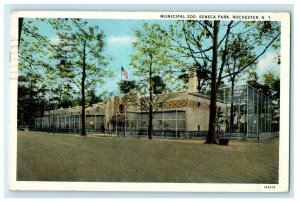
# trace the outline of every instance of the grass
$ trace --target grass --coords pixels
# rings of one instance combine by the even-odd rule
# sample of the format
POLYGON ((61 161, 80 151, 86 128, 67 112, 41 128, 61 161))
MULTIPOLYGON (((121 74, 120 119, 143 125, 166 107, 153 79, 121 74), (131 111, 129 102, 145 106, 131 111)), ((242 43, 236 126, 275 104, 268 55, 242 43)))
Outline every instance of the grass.
POLYGON ((83 137, 76 135, 51 134, 39 132, 18 132, 17 169, 17 180, 24 181, 80 181, 123 182, 180 182, 215 183, 278 183, 278 159, 279 155, 278 143, 278 139, 274 139, 264 143, 243 142, 231 141, 228 146, 212 145, 203 144, 203 140, 147 139, 107 137, 97 137, 93 136, 83 137))

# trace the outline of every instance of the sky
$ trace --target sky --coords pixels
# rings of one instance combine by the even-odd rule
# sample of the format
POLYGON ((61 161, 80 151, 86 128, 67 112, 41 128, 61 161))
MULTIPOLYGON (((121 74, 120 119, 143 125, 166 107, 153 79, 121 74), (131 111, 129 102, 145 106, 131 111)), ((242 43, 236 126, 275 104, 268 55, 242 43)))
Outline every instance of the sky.
POLYGON ((106 84, 102 87, 106 90, 110 92, 118 92, 117 84, 121 79, 121 66, 127 71, 128 75, 128 79, 133 79, 133 72, 129 65, 131 56, 135 51, 132 45, 136 39, 134 35, 134 31, 142 26, 143 21, 130 20, 95 20, 90 23, 92 24, 99 25, 100 29, 103 31, 106 37, 105 38, 106 43, 105 54, 111 57, 112 60, 110 61, 109 68, 114 71, 114 77, 109 79, 109 81, 104 83, 106 84))
MULTIPOLYGON (((101 86, 101 92, 106 91, 114 93, 114 94, 119 92, 117 83, 121 80, 121 66, 128 72, 129 78, 127 79, 137 79, 133 74, 133 70, 130 66, 131 55, 134 54, 135 50, 132 45, 133 42, 137 40, 134 35, 134 31, 142 28, 143 23, 147 21, 141 20, 109 20, 89 19, 88 21, 89 25, 97 25, 104 32, 105 38, 104 36, 105 44, 104 55, 111 57, 111 59, 107 68, 108 68, 114 72, 114 78, 108 78, 105 80, 105 84, 101 86)), ((259 60, 257 64, 257 70, 258 76, 261 76, 262 74, 270 71, 279 76, 279 66, 276 62, 276 58, 278 54, 278 49, 276 52, 274 49, 270 48, 259 60)), ((50 38, 53 43, 58 42, 58 39, 54 31, 50 27, 44 23, 38 23, 37 26, 42 34, 43 34, 50 38)), ((160 21, 161 25, 165 26, 171 21, 160 21)))

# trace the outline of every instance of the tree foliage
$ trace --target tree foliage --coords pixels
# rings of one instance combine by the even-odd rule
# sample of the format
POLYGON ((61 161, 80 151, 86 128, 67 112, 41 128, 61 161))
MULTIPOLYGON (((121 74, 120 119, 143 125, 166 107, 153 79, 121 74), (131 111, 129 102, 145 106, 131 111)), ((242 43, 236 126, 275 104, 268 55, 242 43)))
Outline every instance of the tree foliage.
POLYGON ((20 75, 27 76, 29 73, 39 78, 37 81, 37 87, 45 89, 44 100, 50 101, 51 96, 51 102, 55 103, 55 107, 62 107, 74 104, 73 100, 78 99, 73 95, 80 94, 82 110, 82 135, 86 135, 85 128, 85 108, 89 105, 99 100, 95 94, 97 87, 104 83, 103 78, 113 74, 105 68, 108 62, 103 55, 104 43, 104 35, 98 26, 91 25, 85 20, 73 18, 57 18, 55 19, 24 19, 22 23, 22 29, 20 32, 19 59, 20 69, 20 75), (55 34, 52 38, 41 30, 38 29, 38 25, 44 27, 55 34))
MULTIPOLYGON (((173 38, 172 48, 170 52, 184 71, 196 71, 200 69, 203 75, 199 78, 210 83, 211 101, 210 116, 216 117, 216 111, 215 102, 216 94, 222 82, 227 78, 231 78, 232 81, 245 70, 256 64, 259 58, 271 47, 276 48, 280 47, 280 25, 278 22, 264 21, 249 21, 245 22, 241 21, 211 21, 178 21, 176 24, 169 27, 170 38, 173 38), (198 67, 194 70, 189 67, 198 67), (218 58, 214 58, 216 54, 218 58)), ((210 119, 209 128, 208 143, 216 143, 216 136, 214 128, 216 127, 216 118, 210 119)))
POLYGON ((18 120, 18 127, 30 127, 30 128, 34 127, 34 118, 37 117, 42 116, 43 114, 44 109, 47 107, 45 102, 43 98, 44 93, 43 89, 37 87, 37 80, 33 77, 29 77, 21 76, 19 77, 18 86, 18 116, 17 114, 18 120))
POLYGON ((255 73, 250 74, 248 84, 258 90, 264 95, 268 97, 271 101, 271 110, 272 126, 272 130, 275 131, 279 131, 280 117, 280 78, 276 76, 275 75, 275 74, 271 72, 268 72, 263 75, 263 80, 259 81, 257 74, 255 73))
POLYGON ((134 69, 134 75, 138 77, 140 96, 141 109, 147 111, 149 116, 148 129, 148 133, 149 139, 152 139, 153 127, 153 116, 155 111, 159 109, 162 105, 165 100, 166 96, 160 96, 158 95, 168 90, 163 80, 167 81, 171 79, 168 74, 167 71, 172 64, 172 62, 169 57, 166 56, 170 45, 170 41, 168 37, 166 32, 157 24, 152 24, 144 23, 143 28, 134 32, 137 40, 133 45, 136 50, 135 54, 132 55, 131 61, 131 65, 134 69), (162 79, 161 75, 165 75, 162 79))
POLYGON ((44 111, 49 109, 49 96, 47 96, 49 93, 46 88, 47 84, 47 79, 45 75, 46 71, 50 66, 47 60, 50 54, 49 50, 51 47, 48 42, 47 39, 42 36, 35 25, 33 25, 32 20, 19 20, 20 24, 19 31, 19 52, 18 56, 19 60, 18 85, 18 127, 21 125, 27 125, 33 128, 34 124, 34 118, 38 116, 42 116, 44 111))
POLYGON ((125 93, 126 94, 131 92, 137 90, 137 86, 138 87, 135 80, 123 80, 119 82, 119 86, 121 93, 125 93))

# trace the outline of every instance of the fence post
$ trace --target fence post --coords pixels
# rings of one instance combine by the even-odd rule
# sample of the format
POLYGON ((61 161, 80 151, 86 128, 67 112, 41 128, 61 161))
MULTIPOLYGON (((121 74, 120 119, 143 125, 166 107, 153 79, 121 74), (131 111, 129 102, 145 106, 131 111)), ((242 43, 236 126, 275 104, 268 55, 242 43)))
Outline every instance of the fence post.
POLYGON ((163 109, 162 119, 163 133, 164 139, 165 137, 165 126, 164 128, 165 124, 164 115, 164 111, 163 109))
POLYGON ((119 138, 118 129, 118 121, 117 117, 118 113, 117 111, 115 117, 116 115, 116 134, 119 138))
POLYGON ((124 110, 124 137, 126 137, 126 110, 124 110))
POLYGON ((249 103, 249 85, 247 84, 246 88, 247 86, 247 92, 246 107, 246 113, 245 120, 247 124, 246 127, 247 125, 246 132, 246 136, 248 139, 249 127, 249 123, 248 119, 249 113, 249 105, 248 107, 249 103))
POLYGON ((177 110, 176 108, 176 139, 178 134, 177 133, 177 126, 178 122, 177 124, 178 117, 177 110))

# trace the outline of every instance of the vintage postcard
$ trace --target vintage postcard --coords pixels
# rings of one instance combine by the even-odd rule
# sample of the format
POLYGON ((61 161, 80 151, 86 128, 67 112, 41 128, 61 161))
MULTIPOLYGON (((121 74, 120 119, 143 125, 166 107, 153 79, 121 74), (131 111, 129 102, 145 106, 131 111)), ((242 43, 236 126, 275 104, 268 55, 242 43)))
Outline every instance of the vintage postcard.
POLYGON ((287 192, 289 188, 289 144, 290 62, 290 13, 236 12, 94 12, 16 11, 11 13, 11 21, 9 135, 9 190, 112 191, 197 192, 287 192))

